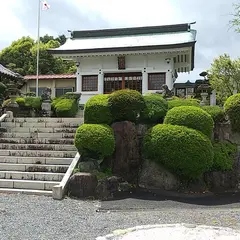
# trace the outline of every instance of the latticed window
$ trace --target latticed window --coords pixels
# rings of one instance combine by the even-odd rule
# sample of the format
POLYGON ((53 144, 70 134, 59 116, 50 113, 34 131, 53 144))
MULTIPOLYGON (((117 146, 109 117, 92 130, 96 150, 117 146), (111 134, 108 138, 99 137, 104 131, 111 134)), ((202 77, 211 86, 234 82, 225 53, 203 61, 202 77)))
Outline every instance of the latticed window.
POLYGON ((65 87, 67 88, 56 88, 55 91, 55 96, 58 97, 59 97, 67 93, 68 92, 73 92, 73 88, 69 88, 65 87))
POLYGON ((98 75, 85 75, 83 76, 82 77, 82 91, 98 91, 98 75))
POLYGON ((149 73, 148 76, 148 90, 161 90, 163 85, 166 83, 166 74, 164 73, 149 73))
POLYGON ((140 92, 142 92, 142 73, 137 73, 119 73, 105 74, 104 77, 104 93, 110 93, 117 90, 124 89, 129 89, 136 90, 140 92))

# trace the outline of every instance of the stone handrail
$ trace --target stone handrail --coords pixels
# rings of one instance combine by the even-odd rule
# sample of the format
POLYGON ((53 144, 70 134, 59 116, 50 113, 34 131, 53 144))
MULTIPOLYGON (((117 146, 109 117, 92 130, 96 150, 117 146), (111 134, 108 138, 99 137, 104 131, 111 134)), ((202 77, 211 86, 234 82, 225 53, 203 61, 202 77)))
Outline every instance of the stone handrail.
POLYGON ((81 154, 77 153, 71 164, 68 169, 59 185, 54 186, 52 191, 52 195, 53 199, 60 200, 62 200, 66 192, 66 188, 69 180, 79 160, 81 154))
POLYGON ((7 116, 8 118, 8 114, 3 114, 0 118, 0 122, 3 122, 4 121, 7 116))

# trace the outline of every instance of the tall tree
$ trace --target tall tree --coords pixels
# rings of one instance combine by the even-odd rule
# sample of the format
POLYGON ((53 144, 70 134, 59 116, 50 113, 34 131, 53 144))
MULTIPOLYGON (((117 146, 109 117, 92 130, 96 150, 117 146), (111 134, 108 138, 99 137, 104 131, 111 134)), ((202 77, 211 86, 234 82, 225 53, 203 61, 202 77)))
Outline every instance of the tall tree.
MULTIPOLYGON (((22 75, 36 74, 37 45, 37 44, 32 38, 28 37, 23 37, 18 40, 13 42, 10 46, 4 49, 0 53, 0 63, 4 65, 13 71, 18 73, 22 75)), ((66 36, 62 35, 55 38, 52 36, 46 35, 41 38, 40 45, 40 49, 39 72, 41 74, 51 74, 74 73, 76 70, 75 65, 73 61, 64 61, 60 58, 55 58, 47 52, 47 49, 52 48, 57 48, 66 41, 66 36)))
POLYGON ((231 28, 232 27, 234 28, 236 32, 240 32, 240 3, 236 3, 238 4, 233 4, 234 11, 232 15, 233 15, 232 21, 231 19, 230 21, 231 28))
POLYGON ((211 65, 211 67, 208 71, 208 77, 210 81, 212 88, 216 90, 218 98, 219 101, 222 102, 228 97, 232 95, 234 92, 234 90, 240 91, 240 59, 232 60, 229 55, 225 54, 224 54, 215 59, 211 65))

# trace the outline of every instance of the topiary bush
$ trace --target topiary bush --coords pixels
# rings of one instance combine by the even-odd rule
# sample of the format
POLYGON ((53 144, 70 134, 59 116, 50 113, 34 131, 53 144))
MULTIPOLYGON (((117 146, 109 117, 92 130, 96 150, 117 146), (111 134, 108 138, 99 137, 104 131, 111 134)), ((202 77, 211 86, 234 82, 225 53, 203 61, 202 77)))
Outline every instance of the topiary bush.
POLYGON ((175 126, 167 124, 158 124, 149 130, 145 136, 143 142, 143 154, 144 158, 152 160, 158 163, 163 165, 171 171, 179 176, 183 180, 197 179, 212 166, 213 162, 213 148, 210 139, 206 136, 200 132, 183 126, 175 126))
POLYGON ((20 108, 25 108, 25 98, 21 97, 17 98, 16 97, 16 101, 20 108))
POLYGON ((51 107, 54 112, 56 110, 56 106, 58 102, 59 102, 63 99, 65 98, 62 97, 57 97, 53 99, 51 103, 51 107))
POLYGON ((62 99, 56 103, 55 108, 55 112, 57 117, 75 117, 78 111, 78 101, 74 99, 62 99))
POLYGON ((99 124, 111 124, 113 121, 112 116, 108 102, 109 96, 108 94, 99 94, 101 95, 97 95, 90 98, 85 105, 84 114, 84 123, 99 124))
POLYGON ((193 106, 200 107, 200 101, 197 99, 187 99, 179 98, 175 98, 171 100, 168 100, 168 108, 171 109, 175 107, 184 106, 193 106))
POLYGON ((40 97, 26 97, 25 100, 25 107, 34 109, 38 111, 42 110, 41 109, 41 107, 42 101, 40 97))
POLYGON ((237 147, 236 145, 229 142, 219 142, 213 144, 214 154, 213 165, 211 169, 213 171, 221 171, 232 170, 235 156, 236 156, 237 151, 237 147))
POLYGON ((113 120, 114 122, 121 121, 129 121, 136 122, 139 118, 140 114, 143 110, 145 105, 144 100, 142 94, 137 91, 125 89, 123 90, 116 91, 109 95, 109 104, 112 116, 113 116, 113 120))
POLYGON ((77 130, 75 137, 75 145, 81 155, 101 159, 108 156, 112 155, 115 149, 115 140, 113 131, 109 126, 100 124, 82 124, 77 130))
POLYGON ((240 93, 231 96, 227 99, 224 105, 224 108, 230 120, 232 129, 233 131, 240 132, 240 93))
POLYGON ((203 133, 209 137, 211 138, 213 130, 214 124, 212 117, 205 111, 200 108, 192 106, 184 106, 180 107, 176 107, 168 111, 163 123, 168 124, 184 126, 201 131, 203 133))
POLYGON ((143 110, 140 115, 140 122, 145 123, 162 123, 164 118, 165 117, 168 110, 168 104, 166 100, 159 94, 148 94, 150 95, 146 95, 142 98, 144 98, 145 106, 143 110))
POLYGON ((209 114, 210 114, 213 119, 215 123, 219 123, 224 121, 225 119, 225 114, 223 109, 218 106, 202 106, 201 108, 207 112, 209 114))

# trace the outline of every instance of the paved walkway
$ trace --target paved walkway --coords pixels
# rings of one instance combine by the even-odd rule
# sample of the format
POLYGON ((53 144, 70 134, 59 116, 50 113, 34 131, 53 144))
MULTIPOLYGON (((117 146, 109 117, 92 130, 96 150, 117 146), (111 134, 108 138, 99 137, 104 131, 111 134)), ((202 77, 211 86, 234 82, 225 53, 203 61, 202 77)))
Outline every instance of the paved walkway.
POLYGON ((201 226, 186 224, 163 224, 161 225, 157 225, 139 226, 134 228, 116 231, 112 234, 110 234, 104 237, 98 237, 97 240, 149 240, 147 239, 156 240, 162 239, 165 240, 240 240, 240 231, 229 228, 213 227, 205 226, 201 225, 201 226))
POLYGON ((13 240, 17 239, 32 240, 38 239, 45 240, 66 240, 70 239, 87 240, 93 240, 98 237, 107 235, 118 229, 124 229, 142 225, 169 224, 183 223, 188 224, 228 227, 238 230, 240 227, 240 205, 238 196, 231 196, 223 201, 217 203, 212 200, 206 201, 201 203, 197 201, 178 201, 171 199, 155 199, 133 196, 134 198, 121 199, 102 203, 97 201, 82 201, 70 199, 66 199, 62 201, 55 201, 50 197, 45 197, 22 195, 12 195, 0 194, 0 240, 13 240))

